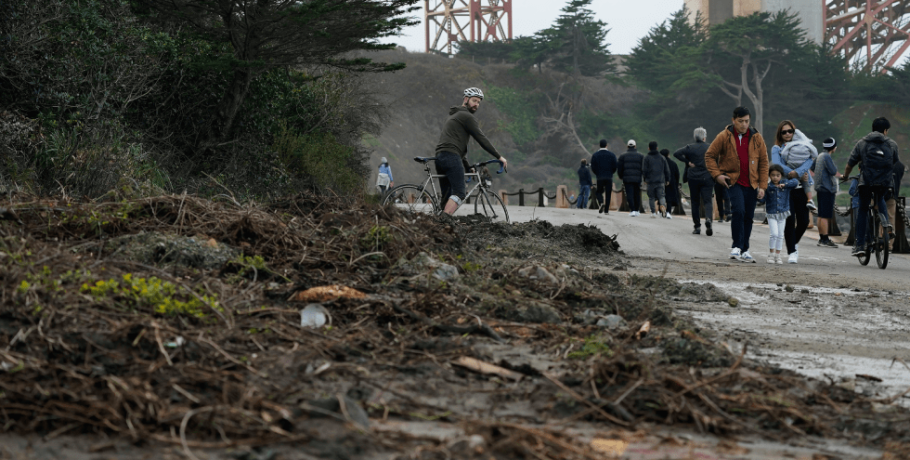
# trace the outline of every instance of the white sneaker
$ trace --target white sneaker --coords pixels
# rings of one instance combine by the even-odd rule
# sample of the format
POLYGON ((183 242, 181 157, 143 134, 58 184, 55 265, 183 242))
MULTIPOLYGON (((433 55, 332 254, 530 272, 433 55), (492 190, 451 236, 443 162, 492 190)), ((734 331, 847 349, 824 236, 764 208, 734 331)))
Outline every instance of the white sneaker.
POLYGON ((780 254, 779 253, 775 255, 775 260, 776 264, 783 264, 782 259, 780 254))
POLYGON ((640 216, 640 211, 635 211, 635 216, 640 216))
POLYGON ((776 258, 774 254, 769 254, 767 258, 767 263, 770 264, 775 264, 776 258))
POLYGON ((744 251, 739 258, 740 261, 746 263, 756 263, 755 259, 754 259, 748 251, 744 251))
POLYGON ((731 250, 730 257, 732 259, 739 259, 741 255, 741 250, 738 248, 734 248, 731 250))
POLYGON ((666 214, 666 218, 672 220, 672 216, 668 213, 666 214))
POLYGON ((798 262, 798 250, 795 252, 790 254, 788 259, 788 263, 791 264, 797 264, 798 262))
POLYGON ((657 218, 657 213, 652 212, 651 214, 651 218, 657 218))
POLYGON ((629 214, 630 217, 635 217, 636 214, 635 211, 631 211, 629 214))

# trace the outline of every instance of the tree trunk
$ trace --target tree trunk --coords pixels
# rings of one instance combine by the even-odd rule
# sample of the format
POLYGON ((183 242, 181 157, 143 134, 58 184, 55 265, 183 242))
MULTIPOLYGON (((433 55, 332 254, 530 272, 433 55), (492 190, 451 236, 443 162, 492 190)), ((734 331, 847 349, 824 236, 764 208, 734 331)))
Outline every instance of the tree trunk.
POLYGON ((770 70, 772 64, 769 60, 766 69, 762 72, 759 71, 757 64, 752 61, 748 55, 743 60, 741 70, 741 74, 743 91, 755 107, 755 116, 753 121, 753 125, 758 132, 763 135, 763 92, 762 81, 770 70), (755 86, 755 91, 753 92, 748 82, 748 72, 751 67, 753 74, 752 80, 755 86))
POLYGON ((222 141, 228 137, 235 121, 237 115, 248 93, 253 76, 248 70, 235 70, 233 79, 224 96, 219 106, 219 108, 210 128, 210 133, 207 143, 214 143, 222 141))

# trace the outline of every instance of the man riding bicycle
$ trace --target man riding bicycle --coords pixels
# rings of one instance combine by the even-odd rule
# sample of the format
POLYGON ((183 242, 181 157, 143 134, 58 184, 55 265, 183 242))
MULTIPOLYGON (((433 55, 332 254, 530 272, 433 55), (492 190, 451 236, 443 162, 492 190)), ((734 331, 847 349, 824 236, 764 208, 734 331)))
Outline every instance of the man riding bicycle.
MULTIPOLYGON (((899 161, 898 147, 895 141, 886 136, 890 127, 890 123, 884 116, 874 119, 872 126, 873 131, 858 142, 849 157, 843 177, 848 179, 854 166, 862 162, 861 173, 858 180, 859 212, 856 219, 855 238, 855 244, 852 255, 857 256, 865 256, 866 248, 866 242, 867 221, 873 194, 880 206, 893 187, 893 166, 899 161)), ((878 211, 887 215, 887 209, 880 207, 878 211)))
POLYGON ((473 114, 477 111, 484 96, 479 88, 472 87, 464 90, 463 105, 451 107, 438 144, 436 148, 436 173, 447 177, 439 179, 442 197, 449 197, 444 208, 444 212, 450 215, 454 213, 466 197, 465 172, 470 166, 466 159, 469 136, 475 139, 483 149, 502 162, 504 169, 507 165, 507 161, 493 146, 481 130, 477 121, 473 114))

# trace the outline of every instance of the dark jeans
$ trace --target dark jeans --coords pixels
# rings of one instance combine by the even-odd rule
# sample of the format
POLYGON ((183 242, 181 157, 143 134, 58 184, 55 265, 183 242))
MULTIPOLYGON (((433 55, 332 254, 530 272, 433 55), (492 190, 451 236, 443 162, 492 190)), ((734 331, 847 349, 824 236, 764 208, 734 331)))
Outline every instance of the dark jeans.
POLYGON ((809 200, 804 189, 792 189, 790 195, 790 215, 786 221, 784 236, 788 254, 796 253, 796 247, 808 227, 810 216, 810 212, 806 205, 809 200))
POLYGON ((873 197, 873 193, 877 194, 878 200, 878 212, 883 215, 886 223, 888 222, 888 212, 886 202, 884 198, 887 188, 883 187, 878 187, 860 186, 858 190, 858 195, 860 199, 859 211, 855 218, 855 246, 860 247, 864 246, 868 222, 868 215, 873 197))
POLYGON ((692 219, 696 228, 701 228, 700 211, 702 204, 704 205, 705 215, 706 222, 710 222, 713 218, 713 199, 714 189, 712 184, 699 181, 689 181, 689 185, 692 213, 692 219))
MULTIPOLYGON (((717 203, 719 215, 719 219, 723 220, 725 216, 731 216, 731 200, 728 193, 728 189, 723 185, 718 184, 714 181, 714 186, 715 198, 717 203)), ((711 212, 713 213, 713 208, 711 212)))
POLYGON ((577 209, 586 209, 588 204, 588 198, 590 194, 591 190, 591 185, 581 185, 579 195, 577 201, 577 209))
POLYGON ((754 216, 757 199, 757 191, 750 187, 745 187, 739 184, 735 184, 726 191, 730 201, 732 213, 731 228, 734 248, 740 248, 742 252, 748 251, 754 216))
POLYGON ((625 191, 626 193, 628 202, 630 207, 630 211, 637 212, 641 210, 640 194, 641 182, 624 182, 625 191))
POLYGON ((594 199, 598 206, 604 205, 607 208, 603 209, 605 213, 609 212, 609 208, 612 196, 612 177, 607 179, 597 179, 597 186, 594 199))
POLYGON ((449 152, 442 152, 437 155, 436 166, 436 173, 447 177, 439 178, 439 182, 441 190, 441 199, 443 202, 439 204, 441 208, 444 208, 448 199, 452 196, 456 196, 463 201, 466 196, 465 172, 461 156, 455 153, 449 152))

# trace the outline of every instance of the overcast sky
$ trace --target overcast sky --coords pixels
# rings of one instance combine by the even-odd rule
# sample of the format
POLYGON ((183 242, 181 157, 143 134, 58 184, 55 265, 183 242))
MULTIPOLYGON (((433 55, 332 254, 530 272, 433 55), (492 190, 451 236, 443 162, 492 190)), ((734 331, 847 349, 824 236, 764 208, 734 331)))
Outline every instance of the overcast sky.
MULTIPOLYGON (((598 19, 606 22, 611 30, 607 36, 607 41, 610 45, 609 49, 612 54, 628 54, 637 44, 640 38, 646 35, 651 28, 669 18, 672 13, 682 8, 684 0, 593 0, 591 7, 598 19)), ((513 0, 513 36, 530 35, 553 24, 567 2, 563 0, 513 0)), ((422 8, 418 13, 421 24, 404 30, 402 36, 385 40, 405 47, 410 51, 424 52, 425 46, 422 8)))

